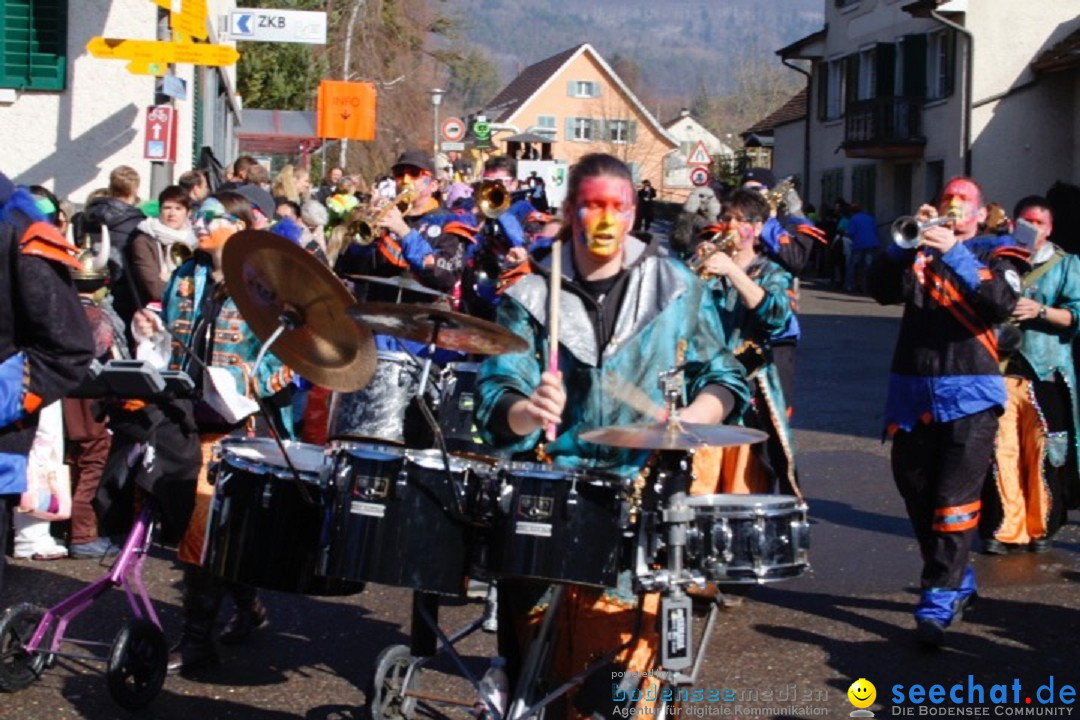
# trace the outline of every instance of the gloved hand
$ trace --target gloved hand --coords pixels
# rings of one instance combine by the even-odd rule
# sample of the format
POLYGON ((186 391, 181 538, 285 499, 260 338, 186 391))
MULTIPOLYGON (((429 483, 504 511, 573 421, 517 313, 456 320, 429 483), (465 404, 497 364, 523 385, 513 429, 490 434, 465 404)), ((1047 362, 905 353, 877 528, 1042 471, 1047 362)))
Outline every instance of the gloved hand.
POLYGON ((785 207, 785 212, 788 217, 802 217, 803 209, 803 204, 802 200, 794 187, 790 187, 782 196, 782 202, 785 207))

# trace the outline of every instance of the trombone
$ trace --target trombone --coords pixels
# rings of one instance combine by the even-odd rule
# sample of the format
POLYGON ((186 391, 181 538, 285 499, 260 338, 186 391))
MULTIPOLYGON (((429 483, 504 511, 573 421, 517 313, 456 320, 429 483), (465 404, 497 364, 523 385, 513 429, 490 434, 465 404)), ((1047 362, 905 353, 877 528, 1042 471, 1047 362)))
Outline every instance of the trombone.
POLYGON ((408 211, 415 199, 415 192, 412 187, 407 187, 392 200, 377 210, 366 215, 354 221, 348 225, 347 232, 353 243, 362 246, 370 245, 376 238, 376 228, 389 212, 391 208, 396 206, 403 215, 408 211))
POLYGON ((950 210, 946 215, 921 222, 913 216, 903 216, 898 218, 893 222, 890 232, 893 243, 901 249, 914 249, 922 243, 922 234, 929 228, 954 223, 960 220, 960 214, 954 210, 950 210))
POLYGON ((737 229, 723 225, 715 225, 705 230, 718 230, 712 235, 699 243, 694 254, 688 261, 689 268, 697 275, 704 277, 708 275, 705 264, 714 255, 721 252, 733 257, 737 253, 740 238, 737 229))

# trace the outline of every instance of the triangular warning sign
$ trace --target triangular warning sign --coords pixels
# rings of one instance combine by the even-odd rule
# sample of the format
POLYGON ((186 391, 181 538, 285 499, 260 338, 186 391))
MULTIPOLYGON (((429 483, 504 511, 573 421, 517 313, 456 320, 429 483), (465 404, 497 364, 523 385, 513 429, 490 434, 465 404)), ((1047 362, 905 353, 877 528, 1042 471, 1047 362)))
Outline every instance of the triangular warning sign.
POLYGON ((687 163, 693 165, 711 165, 712 159, 703 141, 700 139, 687 159, 687 163))

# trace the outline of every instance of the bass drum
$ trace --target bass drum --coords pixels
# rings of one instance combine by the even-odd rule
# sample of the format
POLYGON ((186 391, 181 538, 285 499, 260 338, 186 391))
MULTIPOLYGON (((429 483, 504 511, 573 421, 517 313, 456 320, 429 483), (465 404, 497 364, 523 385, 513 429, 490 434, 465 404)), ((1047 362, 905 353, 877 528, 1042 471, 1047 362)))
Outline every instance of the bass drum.
MULTIPOLYGON (((431 447, 434 441, 432 433, 415 402, 421 374, 421 364, 407 353, 380 350, 373 380, 363 389, 352 393, 335 393, 331 403, 328 438, 332 440, 351 440, 393 444, 411 447, 431 447)), ((430 387, 427 398, 430 405, 436 399, 430 387)))
POLYGON ((500 470, 503 483, 501 495, 502 523, 491 531, 487 564, 492 575, 614 588, 620 571, 628 568, 629 504, 626 500, 621 479, 593 471, 567 470, 531 463, 509 463, 500 470))
POLYGON ((339 443, 334 454, 333 477, 340 490, 336 498, 334 533, 327 559, 326 575, 448 595, 463 595, 474 539, 472 517, 484 478, 489 471, 486 464, 450 457, 450 471, 448 475, 440 452, 432 450, 407 450, 390 446, 339 443))
POLYGON ((702 572, 708 581, 719 583, 764 583, 802 575, 809 567, 809 524, 807 520, 807 506, 794 496, 755 494, 716 494, 689 497, 684 500, 696 516, 687 534, 686 565, 702 572))
POLYGON ((227 580, 273 590, 314 595, 342 595, 359 593, 363 584, 332 579, 318 575, 328 540, 336 489, 322 477, 329 461, 321 447, 293 442, 284 443, 288 455, 311 499, 310 503, 305 500, 276 443, 270 439, 227 438, 221 441, 218 450, 220 458, 211 470, 215 491, 208 520, 203 565, 213 574, 227 580))

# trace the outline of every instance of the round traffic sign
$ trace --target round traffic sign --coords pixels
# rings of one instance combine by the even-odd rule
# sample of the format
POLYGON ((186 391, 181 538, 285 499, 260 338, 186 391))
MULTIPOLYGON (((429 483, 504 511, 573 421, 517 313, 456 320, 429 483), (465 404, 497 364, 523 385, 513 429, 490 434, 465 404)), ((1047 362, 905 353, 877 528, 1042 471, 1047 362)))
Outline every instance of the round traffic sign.
POLYGON ((464 123, 460 118, 454 117, 444 119, 440 126, 440 132, 443 139, 450 142, 454 142, 462 140, 465 136, 466 132, 466 127, 464 123))
POLYGON ((711 180, 711 174, 707 168, 701 166, 693 168, 690 172, 690 180, 695 187, 702 187, 708 185, 711 180))

